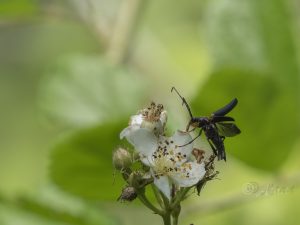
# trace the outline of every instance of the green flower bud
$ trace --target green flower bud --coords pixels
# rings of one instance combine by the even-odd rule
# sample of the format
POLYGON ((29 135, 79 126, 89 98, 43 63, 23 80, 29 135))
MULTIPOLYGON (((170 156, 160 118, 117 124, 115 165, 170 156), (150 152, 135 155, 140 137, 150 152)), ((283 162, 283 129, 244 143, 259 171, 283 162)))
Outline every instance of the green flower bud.
POLYGON ((114 167, 118 170, 120 170, 128 168, 132 165, 132 157, 131 155, 126 149, 122 148, 118 148, 113 154, 113 163, 114 167))
POLYGON ((131 173, 127 181, 128 181, 129 184, 134 187, 138 189, 143 179, 141 174, 138 172, 135 172, 131 173))

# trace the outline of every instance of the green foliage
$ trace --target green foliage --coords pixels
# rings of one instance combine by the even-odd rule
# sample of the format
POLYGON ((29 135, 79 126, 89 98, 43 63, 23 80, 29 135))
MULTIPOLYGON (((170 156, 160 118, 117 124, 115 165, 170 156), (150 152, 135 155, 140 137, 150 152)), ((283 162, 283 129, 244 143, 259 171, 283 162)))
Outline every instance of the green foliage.
POLYGON ((51 224, 74 225, 114 225, 119 224, 117 221, 100 210, 95 208, 92 204, 85 203, 77 199, 73 199, 59 192, 52 190, 51 197, 47 196, 47 201, 43 200, 41 196, 30 196, 13 199, 6 199, 2 198, 0 201, 0 210, 1 208, 0 218, 5 215, 1 221, 1 224, 15 224, 22 220, 22 224, 46 224, 53 225, 51 224), (17 215, 18 219, 13 217, 17 215))
MULTIPOLYGON (((7 203, 5 197, 21 192, 36 192, 36 188, 45 178, 49 144, 56 140, 61 127, 75 128, 70 135, 61 138, 51 150, 50 174, 53 182, 64 191, 78 197, 79 201, 85 204, 96 201, 116 200, 124 184, 118 177, 113 178, 112 151, 120 145, 119 132, 126 126, 128 118, 144 105, 145 96, 164 103, 169 112, 170 132, 178 128, 178 122, 181 129, 188 121, 175 95, 168 93, 174 84, 188 100, 191 93, 197 93, 191 104, 195 115, 208 115, 235 97, 239 98, 239 104, 231 113, 242 132, 239 136, 225 139, 226 150, 229 155, 227 163, 216 163, 217 168, 221 170, 220 182, 209 184, 201 198, 207 197, 208 202, 218 194, 224 196, 227 190, 241 192, 243 182, 269 179, 266 173, 258 172, 257 168, 270 172, 291 173, 290 169, 279 171, 284 163, 288 169, 292 163, 287 158, 293 159, 295 172, 299 170, 297 162, 299 146, 294 144, 299 137, 299 62, 297 56, 299 48, 298 15, 293 18, 291 12, 297 13, 297 3, 293 0, 238 0, 180 1, 150 1, 141 18, 137 35, 130 40, 130 56, 124 65, 112 65, 105 60, 111 32, 116 18, 119 14, 119 1, 109 1, 11 0, 2 0, 0 4, 0 43, 1 117, 1 181, 0 224, 68 224, 72 225, 117 224, 105 215, 100 206, 92 204, 84 210, 68 211, 65 204, 67 200, 60 196, 55 199, 55 206, 29 198, 7 203), (58 127, 42 126, 36 116, 37 112, 45 116, 58 127), (36 102, 42 111, 37 111, 36 102), (133 69, 139 70, 138 76, 133 69)), ((278 201, 278 198, 266 199, 267 205, 255 202, 251 208, 241 208, 236 212, 222 217, 213 212, 211 224, 246 224, 253 213, 259 216, 255 224, 283 223, 293 224, 298 217, 297 211, 288 207, 300 195, 281 196, 287 201, 278 201)), ((156 217, 145 212, 136 214, 139 209, 114 205, 107 206, 115 217, 122 218, 122 223, 129 224, 138 220, 151 224, 156 217)), ((199 216, 199 224, 205 223, 204 213, 199 216)), ((197 222, 193 219, 184 221, 188 224, 197 222)), ((135 164, 134 168, 142 166, 135 164)))
POLYGON ((263 1, 259 0, 222 0, 220 1, 210 1, 205 9, 203 25, 209 46, 218 67, 230 67, 248 69, 261 72, 266 72, 295 89, 299 86, 299 67, 297 57, 295 39, 292 32, 293 25, 289 11, 288 5, 285 0, 267 0, 263 1))
POLYGON ((0 4, 0 15, 5 16, 10 16, 8 17, 15 16, 28 16, 34 14, 32 13, 36 13, 38 8, 36 2, 37 4, 37 0, 2 0, 0 4))
POLYGON ((299 86, 299 62, 297 58, 296 45, 296 40, 294 36, 291 10, 286 0, 266 0, 264 1, 257 0, 251 1, 254 6, 258 20, 258 27, 260 32, 260 36, 263 42, 263 46, 267 62, 268 60, 268 70, 279 80, 287 85, 291 88, 297 90, 299 86))
POLYGON ((102 212, 98 210, 95 216, 95 210, 92 209, 88 210, 81 214, 79 213, 75 215, 65 210, 63 211, 57 210, 46 205, 29 198, 22 198, 17 200, 16 206, 21 209, 25 212, 49 221, 52 221, 58 223, 63 223, 73 225, 109 225, 107 224, 113 225, 118 224, 111 218, 105 216, 102 212))
POLYGON ((119 137, 120 132, 126 122, 122 123, 107 123, 94 128, 82 130, 61 141, 53 150, 52 159, 50 169, 51 173, 51 177, 55 183, 65 190, 84 198, 92 200, 116 200, 124 184, 119 183, 121 180, 114 176, 114 171, 112 163, 112 151, 117 147, 120 142, 119 137))
POLYGON ((65 60, 53 69, 43 81, 41 89, 40 106, 50 117, 64 124, 81 127, 93 125, 100 122, 119 119, 121 117, 128 117, 132 112, 140 104, 144 97, 142 90, 145 85, 139 77, 134 72, 129 69, 124 67, 114 66, 108 63, 104 58, 89 56, 73 56, 65 60))

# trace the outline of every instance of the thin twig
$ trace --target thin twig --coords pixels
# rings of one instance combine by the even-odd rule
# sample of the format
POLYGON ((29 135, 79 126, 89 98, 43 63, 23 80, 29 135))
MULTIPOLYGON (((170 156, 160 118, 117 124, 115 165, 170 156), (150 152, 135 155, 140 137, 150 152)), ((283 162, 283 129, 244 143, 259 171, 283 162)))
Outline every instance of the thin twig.
POLYGON ((109 48, 108 46, 107 56, 112 62, 116 64, 123 63, 127 60, 130 53, 130 48, 138 23, 140 20, 140 16, 144 7, 146 0, 123 0, 120 7, 120 10, 116 19, 116 23, 113 29, 112 35, 110 39, 109 48))

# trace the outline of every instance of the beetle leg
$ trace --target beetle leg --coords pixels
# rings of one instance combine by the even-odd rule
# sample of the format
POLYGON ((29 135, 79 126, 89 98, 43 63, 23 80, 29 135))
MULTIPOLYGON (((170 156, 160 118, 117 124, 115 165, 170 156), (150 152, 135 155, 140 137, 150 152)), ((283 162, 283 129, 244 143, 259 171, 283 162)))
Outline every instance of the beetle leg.
POLYGON ((192 123, 189 123, 186 129, 186 133, 187 131, 189 133, 194 131, 197 127, 195 127, 190 130, 189 131, 190 125, 192 123))
POLYGON ((198 135, 190 141, 187 143, 183 145, 177 147, 183 147, 190 144, 195 141, 198 137, 200 137, 202 133, 202 129, 200 129, 200 131, 198 135))
POLYGON ((212 144, 210 139, 208 137, 207 140, 215 155, 217 155, 217 150, 213 144, 212 144))
POLYGON ((188 123, 186 128, 186 132, 189 132, 190 124, 191 126, 191 121, 188 122, 190 123, 188 123))

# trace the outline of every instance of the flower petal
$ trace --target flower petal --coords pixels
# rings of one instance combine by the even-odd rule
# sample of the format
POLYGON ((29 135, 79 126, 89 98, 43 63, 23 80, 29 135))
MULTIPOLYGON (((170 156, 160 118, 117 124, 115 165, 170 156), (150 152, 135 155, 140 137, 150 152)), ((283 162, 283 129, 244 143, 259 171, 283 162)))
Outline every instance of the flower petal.
POLYGON ((148 156, 148 157, 144 155, 141 153, 140 156, 140 161, 145 165, 151 167, 153 167, 153 158, 150 156, 148 156))
POLYGON ((138 130, 139 128, 139 126, 129 126, 125 128, 121 131, 120 135, 120 139, 123 139, 125 137, 128 141, 130 143, 133 145, 132 135, 134 131, 138 130))
POLYGON ((204 163, 199 164, 195 162, 187 162, 183 164, 182 165, 177 171, 177 172, 170 173, 169 175, 171 178, 178 186, 183 187, 189 187, 194 185, 198 183, 204 176, 206 172, 204 163))
POLYGON ((134 115, 130 117, 130 120, 129 125, 136 125, 140 126, 142 123, 144 119, 143 118, 142 114, 137 114, 139 115, 134 115))
POLYGON ((159 178, 155 178, 154 176, 154 183, 163 194, 170 200, 171 198, 171 185, 168 177, 166 176, 160 176, 159 178))
POLYGON ((167 111, 163 111, 162 113, 161 111, 160 120, 161 123, 163 127, 163 130, 165 126, 167 121, 167 111))
POLYGON ((170 143, 172 139, 173 143, 174 141, 175 151, 180 152, 182 153, 180 154, 185 154, 188 158, 191 154, 193 149, 193 143, 186 145, 184 144, 186 144, 193 140, 192 139, 191 135, 187 132, 185 132, 178 130, 178 132, 177 130, 171 138, 170 136, 170 143), (181 146, 184 145, 186 146, 180 147, 178 146, 181 146))
POLYGON ((132 144, 138 152, 142 153, 144 156, 148 157, 152 156, 153 152, 157 149, 158 146, 157 141, 157 137, 151 132, 147 129, 142 128, 138 129, 137 129, 131 132, 130 137, 131 142, 132 144))
POLYGON ((189 144, 185 146, 181 147, 179 146, 189 143, 192 139, 192 138, 189 133, 180 131, 176 131, 172 137, 159 136, 158 147, 158 151, 160 151, 160 154, 171 162, 179 166, 183 163, 187 161, 193 149, 193 143, 189 144))
POLYGON ((122 138, 129 136, 131 128, 132 127, 127 127, 123 129, 120 134, 120 139, 124 139, 122 138))

